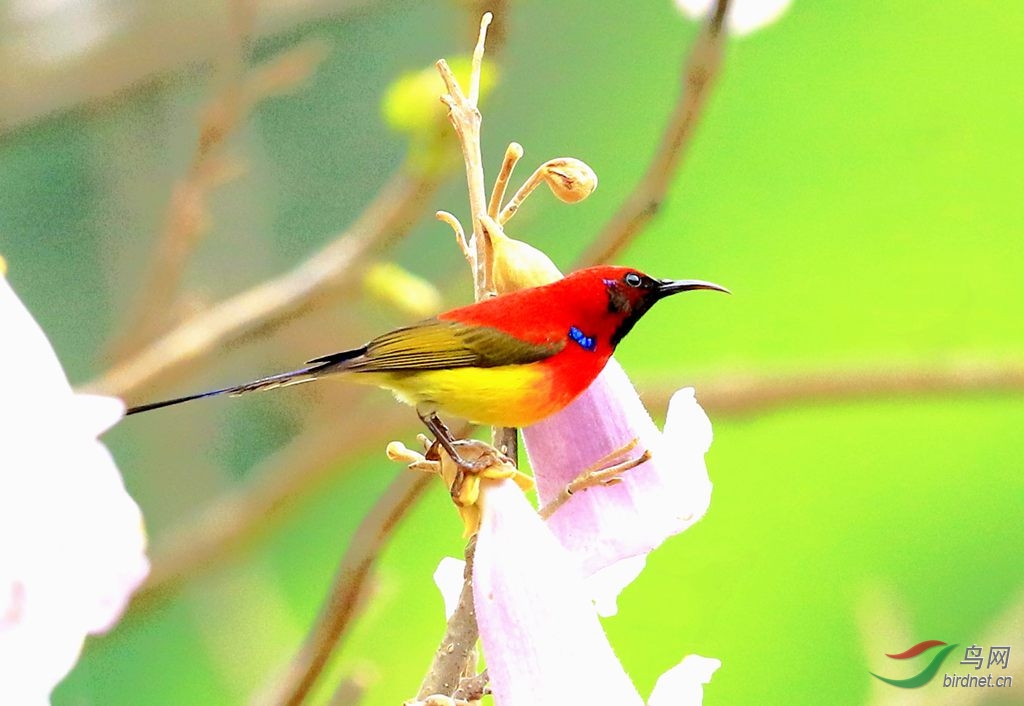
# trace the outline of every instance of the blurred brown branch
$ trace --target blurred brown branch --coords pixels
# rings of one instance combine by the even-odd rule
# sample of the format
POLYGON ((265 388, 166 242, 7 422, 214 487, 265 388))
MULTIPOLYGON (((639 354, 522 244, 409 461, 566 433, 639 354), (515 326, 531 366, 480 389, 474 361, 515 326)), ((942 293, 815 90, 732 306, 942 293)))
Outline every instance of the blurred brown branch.
POLYGON ((336 463, 357 453, 385 446, 403 427, 411 424, 412 418, 404 408, 394 404, 379 415, 353 415, 345 425, 337 425, 328 420, 312 426, 253 470, 254 480, 236 490, 226 493, 212 503, 199 515, 188 519, 158 539, 151 553, 152 568, 147 580, 133 598, 132 612, 140 611, 176 590, 179 584, 214 566, 232 552, 246 546, 287 516, 302 499, 313 493, 332 472, 336 463))
POLYGON ((224 56, 219 62, 220 86, 202 109, 195 149, 188 170, 173 187, 163 228, 159 236, 133 312, 111 348, 114 358, 121 359, 133 353, 170 325, 179 311, 179 291, 182 278, 191 256, 209 228, 207 200, 218 187, 237 178, 243 171, 242 165, 224 154, 228 142, 244 123, 260 101, 298 87, 310 77, 327 54, 327 46, 320 40, 308 40, 286 50, 247 71, 245 67, 246 46, 254 18, 254 8, 245 0, 228 2, 231 18, 224 56))
POLYGON ((718 0, 715 8, 687 56, 682 69, 682 83, 679 98, 662 136, 661 141, 646 171, 618 211, 585 250, 576 263, 576 268, 610 262, 642 231, 660 208, 679 166, 689 147, 721 68, 724 50, 722 23, 730 0, 718 0))
POLYGON ((366 685, 356 677, 347 677, 339 684, 328 703, 328 706, 357 706, 362 700, 366 691, 366 685))
POLYGON ((429 474, 401 470, 359 525, 340 563, 328 595, 301 648, 279 679, 274 682, 266 692, 257 696, 252 703, 258 704, 295 706, 305 701, 329 660, 341 644, 344 634, 354 617, 365 594, 372 570, 384 546, 402 518, 415 504, 434 477, 429 474))
POLYGON ((366 262, 368 257, 407 230, 420 216, 425 203, 439 184, 440 176, 412 176, 400 170, 388 182, 351 227, 322 249, 290 271, 256 285, 211 307, 177 326, 142 350, 84 386, 86 390, 132 399, 142 388, 165 380, 186 364, 220 352, 227 346, 255 333, 273 329, 299 313, 317 306, 323 299, 342 288, 346 280, 366 262))
MULTIPOLYGON (((125 21, 125 31, 114 41, 100 42, 74 61, 62 63, 58 70, 32 61, 30 57, 8 52, 3 55, 7 61, 0 77, 0 138, 48 115, 84 105, 113 101, 136 87, 158 84, 188 67, 204 66, 216 62, 223 49, 226 35, 232 43, 233 33, 246 22, 243 8, 231 7, 226 13, 220 3, 197 3, 184 13, 175 4, 132 5, 132 12, 121 12, 119 17, 125 21)), ((259 38, 274 36, 316 19, 346 20, 365 13, 374 0, 291 0, 287 2, 259 3, 259 13, 251 36, 259 38)))
MULTIPOLYGON (((977 394, 1019 394, 1024 391, 1024 361, 974 358, 933 365, 834 368, 771 374, 765 373, 740 373, 726 374, 693 383, 702 406, 718 417, 758 413, 804 405, 832 404, 875 399, 879 400, 977 394)), ((646 398, 655 409, 664 407, 675 388, 670 383, 646 386, 652 391, 646 398)))

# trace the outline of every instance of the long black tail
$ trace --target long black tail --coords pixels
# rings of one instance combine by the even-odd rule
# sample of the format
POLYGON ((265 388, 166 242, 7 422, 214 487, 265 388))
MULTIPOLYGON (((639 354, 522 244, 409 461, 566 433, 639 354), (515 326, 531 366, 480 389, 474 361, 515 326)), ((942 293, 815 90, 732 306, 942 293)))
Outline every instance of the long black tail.
POLYGON ((310 364, 306 367, 265 377, 243 384, 131 407, 127 409, 126 414, 130 415, 176 405, 194 400, 221 395, 236 396, 251 392, 274 389, 313 381, 325 375, 346 368, 346 362, 365 353, 367 349, 363 348, 338 353, 309 361, 310 364))

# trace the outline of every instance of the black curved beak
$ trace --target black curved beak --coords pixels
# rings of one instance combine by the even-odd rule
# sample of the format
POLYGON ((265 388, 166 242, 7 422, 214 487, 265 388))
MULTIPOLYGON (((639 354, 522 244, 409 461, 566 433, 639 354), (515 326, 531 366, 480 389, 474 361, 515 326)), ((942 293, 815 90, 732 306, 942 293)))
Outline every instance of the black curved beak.
POLYGON ((701 289, 718 291, 731 294, 730 290, 717 284, 700 280, 672 280, 665 279, 661 280, 657 280, 657 288, 655 291, 657 298, 660 299, 681 292, 701 289))

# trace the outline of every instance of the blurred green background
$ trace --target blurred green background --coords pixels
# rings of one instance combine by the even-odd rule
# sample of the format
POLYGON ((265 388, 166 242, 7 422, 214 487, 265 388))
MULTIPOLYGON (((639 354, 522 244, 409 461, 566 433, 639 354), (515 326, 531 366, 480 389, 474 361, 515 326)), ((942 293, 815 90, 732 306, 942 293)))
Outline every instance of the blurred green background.
MULTIPOLYGON (((796 2, 775 26, 729 41, 725 69, 684 166, 652 226, 617 260, 665 277, 697 277, 724 283, 735 296, 682 298, 655 310, 621 347, 619 358, 644 391, 733 380, 843 370, 926 370, 974 362, 1017 367, 1024 358, 1024 106, 1021 2, 796 2)), ((906 677, 921 667, 884 658, 922 640, 1010 646, 1011 690, 948 690, 933 682, 914 693, 915 703, 1024 703, 1023 405, 1018 389, 825 399, 738 414, 709 405, 716 438, 707 460, 715 489, 707 517, 657 550, 606 626, 613 644, 643 695, 662 672, 690 652, 723 660, 705 694, 705 704, 884 704, 908 697, 867 674, 906 677)), ((228 7, 213 3, 67 3, 54 15, 10 0, 0 3, 0 59, 0 245, 13 285, 48 332, 74 382, 86 382, 110 364, 110 340, 131 320, 174 189, 194 156, 202 106, 229 81, 222 59, 231 36, 228 7), (106 28, 83 49, 59 22, 79 30, 106 28)), ((478 10, 453 2, 257 3, 251 65, 314 37, 330 50, 306 85, 258 103, 223 147, 238 176, 208 193, 208 229, 185 273, 183 312, 218 300, 297 264, 349 225, 402 162, 407 143, 380 118, 383 92, 403 73, 468 50, 478 10)), ((315 480, 293 489, 250 539, 175 589, 135 606, 112 634, 89 641, 79 665, 53 695, 55 706, 245 704, 295 653, 359 520, 399 469, 384 458, 380 439, 325 460, 315 480)), ((519 179, 546 158, 569 155, 586 160, 601 177, 595 196, 571 208, 542 193, 532 197, 510 228, 567 267, 623 201, 647 164, 679 89, 679 66, 698 29, 667 3, 533 2, 504 7, 505 44, 496 55, 501 80, 484 107, 484 158, 491 175, 511 139, 527 149, 519 179)), ((404 422, 394 436, 412 444, 416 419, 381 392, 353 393, 328 385, 238 401, 216 401, 125 421, 105 437, 147 521, 155 551, 217 499, 288 469, 265 460, 312 426, 342 430, 379 414, 404 422)), ((440 557, 462 551, 458 520, 438 483, 388 544, 366 606, 317 698, 325 704, 338 680, 355 675, 366 685, 364 704, 396 704, 414 694, 443 630, 442 606, 430 577, 440 557)), ((348 292, 286 326, 226 348, 215 361, 136 395, 133 402, 244 380, 340 348, 414 317, 376 299, 348 292)), ((430 200, 409 236, 383 254, 438 285, 447 307, 470 300, 471 284, 448 229, 431 218, 437 208, 466 214, 464 183, 457 169, 430 200)))

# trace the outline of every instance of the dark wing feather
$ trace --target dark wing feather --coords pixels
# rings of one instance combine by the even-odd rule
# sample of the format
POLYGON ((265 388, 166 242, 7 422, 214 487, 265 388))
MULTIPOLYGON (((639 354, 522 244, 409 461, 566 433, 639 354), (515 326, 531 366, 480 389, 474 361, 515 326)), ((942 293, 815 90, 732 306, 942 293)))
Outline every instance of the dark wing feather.
POLYGON ((393 330, 372 340, 354 356, 349 352, 316 359, 310 362, 329 366, 335 364, 341 369, 362 372, 394 372, 469 367, 495 367, 504 365, 525 364, 545 359, 559 352, 565 345, 563 341, 539 344, 521 340, 510 334, 493 328, 437 319, 429 319, 418 324, 393 330))

